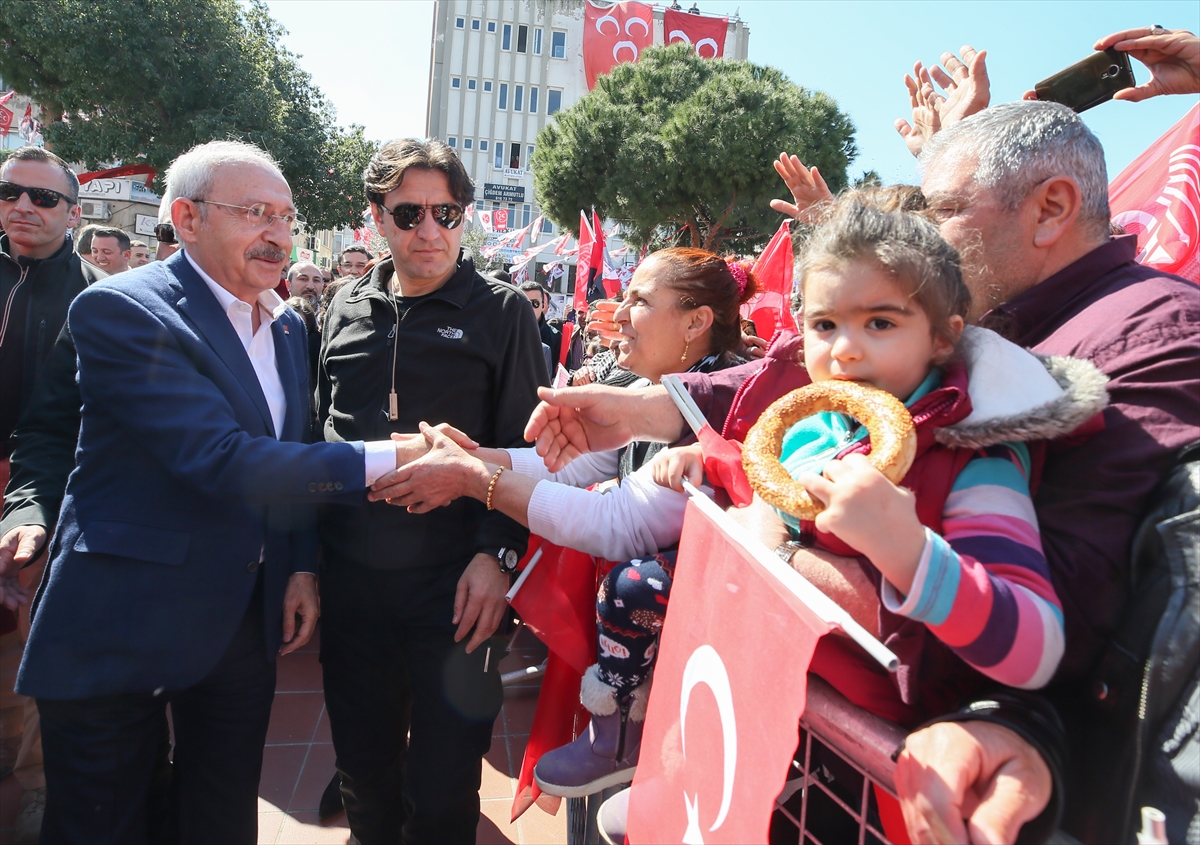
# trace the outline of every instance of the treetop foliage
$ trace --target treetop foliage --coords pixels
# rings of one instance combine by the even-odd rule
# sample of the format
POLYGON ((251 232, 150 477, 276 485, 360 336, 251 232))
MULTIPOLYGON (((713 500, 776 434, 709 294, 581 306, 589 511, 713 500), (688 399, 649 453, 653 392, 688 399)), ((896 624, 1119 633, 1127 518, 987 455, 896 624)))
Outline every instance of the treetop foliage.
POLYGON ((148 163, 161 170, 193 145, 216 139, 237 138, 258 145, 275 156, 294 193, 295 202, 314 228, 334 228, 358 222, 365 201, 360 174, 377 146, 365 138, 362 127, 337 128, 333 108, 297 63, 297 57, 278 44, 283 32, 259 0, 244 5, 234 0, 127 0, 118 4, 83 0, 42 0, 0 4, 0 74, 12 87, 41 103, 46 123, 43 133, 58 155, 94 170, 117 163, 148 163))
POLYGON ((604 217, 619 220, 627 239, 638 246, 650 242, 659 226, 686 231, 691 246, 747 252, 764 243, 778 225, 779 215, 769 209, 770 198, 791 198, 771 165, 781 152, 798 155, 806 165, 816 165, 835 194, 847 184, 847 167, 857 154, 852 123, 827 94, 801 89, 777 69, 744 61, 698 58, 685 43, 644 50, 638 63, 623 63, 598 80, 596 87, 539 132, 532 164, 537 202, 556 224, 572 230, 580 210, 594 207, 604 217))

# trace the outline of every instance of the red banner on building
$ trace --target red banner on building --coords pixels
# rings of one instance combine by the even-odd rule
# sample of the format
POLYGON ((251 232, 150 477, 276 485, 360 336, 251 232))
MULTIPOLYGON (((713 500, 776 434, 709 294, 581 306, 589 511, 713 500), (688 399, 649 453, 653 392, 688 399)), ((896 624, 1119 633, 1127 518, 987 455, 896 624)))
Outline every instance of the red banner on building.
POLYGON ((697 55, 702 58, 719 58, 723 56, 728 24, 728 18, 706 17, 668 9, 664 13, 664 41, 667 45, 677 41, 682 41, 692 45, 697 55))
POLYGON ((1196 105, 1173 127, 1121 172, 1109 185, 1109 200, 1112 219, 1129 233, 1138 235, 1138 262, 1200 283, 1200 105, 1196 105))
POLYGON ((760 337, 770 340, 779 328, 796 329, 790 310, 793 281, 793 253, 788 220, 784 220, 779 229, 756 261, 752 270, 759 287, 759 292, 740 307, 742 317, 753 321, 760 337))
POLYGON ((689 501, 641 748, 641 754, 629 802, 628 842, 765 843, 775 799, 781 792, 797 742, 799 720, 805 708, 807 669, 818 640, 831 628, 694 504, 689 501))
POLYGON ((618 63, 638 60, 642 51, 653 43, 653 9, 648 5, 628 0, 610 6, 598 7, 589 2, 585 3, 585 16, 583 40, 583 49, 585 73, 589 90, 593 89, 599 76, 607 73, 618 63))

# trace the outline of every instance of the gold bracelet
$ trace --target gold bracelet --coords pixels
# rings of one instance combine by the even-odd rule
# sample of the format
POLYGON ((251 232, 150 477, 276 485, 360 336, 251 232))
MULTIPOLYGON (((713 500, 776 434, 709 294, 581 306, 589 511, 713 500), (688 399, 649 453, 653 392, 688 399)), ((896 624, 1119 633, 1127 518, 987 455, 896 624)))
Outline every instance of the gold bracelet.
POLYGON ((494 510, 492 502, 493 494, 499 478, 505 468, 500 466, 491 478, 488 487, 486 498, 486 506, 488 511, 494 510))

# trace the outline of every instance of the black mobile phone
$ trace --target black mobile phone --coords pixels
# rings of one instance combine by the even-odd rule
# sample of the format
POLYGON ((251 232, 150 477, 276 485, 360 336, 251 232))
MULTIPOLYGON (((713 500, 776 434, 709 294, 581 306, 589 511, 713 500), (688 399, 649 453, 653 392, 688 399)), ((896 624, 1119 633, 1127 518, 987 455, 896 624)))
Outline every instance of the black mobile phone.
POLYGON ((1136 85, 1128 54, 1110 48, 1098 52, 1036 84, 1035 89, 1038 100, 1060 103, 1079 113, 1112 99, 1115 92, 1136 85))

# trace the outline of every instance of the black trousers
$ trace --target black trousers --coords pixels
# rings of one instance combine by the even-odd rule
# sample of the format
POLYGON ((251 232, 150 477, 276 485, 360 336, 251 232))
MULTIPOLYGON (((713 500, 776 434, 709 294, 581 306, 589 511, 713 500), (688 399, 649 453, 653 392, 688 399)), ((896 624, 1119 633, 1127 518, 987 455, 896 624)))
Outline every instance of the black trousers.
POLYGON ((498 668, 503 646, 495 640, 466 655, 465 642, 454 643, 453 600, 461 570, 455 567, 383 570, 327 559, 321 582, 322 614, 321 656, 325 692, 344 803, 352 834, 363 845, 393 845, 397 843, 474 843, 478 819, 482 759, 490 747, 492 728, 503 698, 498 668))
POLYGON ((237 633, 218 665, 198 684, 185 690, 152 694, 116 694, 77 700, 37 699, 42 725, 47 795, 41 838, 42 845, 128 843, 139 845, 160 837, 156 816, 161 813, 161 800, 152 794, 160 779, 167 704, 171 706, 175 736, 174 785, 178 795, 179 839, 182 843, 257 843, 257 798, 264 746, 275 685, 275 662, 266 655, 261 591, 256 591, 237 633))

